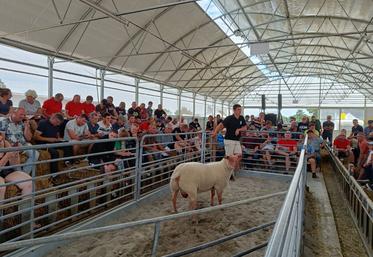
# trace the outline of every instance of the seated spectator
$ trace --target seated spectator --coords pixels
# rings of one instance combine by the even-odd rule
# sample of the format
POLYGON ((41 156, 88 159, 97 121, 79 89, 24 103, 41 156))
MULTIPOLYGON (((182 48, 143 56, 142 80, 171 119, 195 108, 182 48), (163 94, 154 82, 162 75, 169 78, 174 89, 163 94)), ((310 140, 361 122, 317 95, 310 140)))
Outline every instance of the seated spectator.
MULTIPOLYGON (((3 133, 3 137, 9 142, 11 146, 15 147, 20 146, 26 146, 31 144, 29 143, 32 139, 32 135, 30 127, 29 121, 26 117, 24 108, 18 108, 13 111, 8 118, 6 118, 0 121, 0 132, 3 133)), ((23 171, 29 174, 31 174, 34 164, 39 158, 39 151, 29 150, 24 150, 24 152, 28 158, 27 159, 23 167, 23 171)))
MULTIPOLYGON (((37 129, 34 134, 34 138, 37 144, 48 144, 62 142, 64 138, 61 138, 59 133, 60 131, 60 125, 64 123, 64 118, 62 114, 56 113, 51 116, 50 118, 41 120, 38 125, 37 129)), ((56 159, 61 157, 58 152, 59 149, 63 151, 63 157, 68 157, 72 156, 71 147, 50 147, 46 149, 50 155, 52 160, 56 159)), ((54 174, 58 172, 58 162, 50 162, 50 173, 54 174)), ((65 161, 66 165, 70 161, 65 161)))
POLYGON ((201 129, 201 127, 199 123, 197 118, 195 118, 189 125, 189 127, 190 131, 194 132, 202 130, 201 129))
MULTIPOLYGON (((25 181, 14 184, 20 189, 23 196, 27 196, 31 195, 32 191, 32 182, 30 176, 24 172, 15 170, 14 168, 5 168, 6 166, 19 165, 20 163, 19 152, 0 152, 0 169, 1 167, 0 174, 0 205, 5 198, 6 187, 4 185, 5 183, 9 183, 21 181, 25 181)), ((0 149, 7 148, 11 147, 10 143, 6 141, 0 132, 0 149)))
POLYGON ((359 180, 363 178, 363 171, 362 173, 363 166, 367 159, 368 158, 369 150, 368 142, 366 138, 365 133, 359 132, 357 135, 358 144, 359 148, 359 156, 357 162, 356 169, 356 173, 360 174, 359 175, 358 178, 359 180))
POLYGON ((261 133, 263 138, 265 138, 265 140, 260 146, 260 152, 264 161, 265 165, 265 166, 267 169, 271 166, 273 165, 272 156, 274 153, 275 149, 275 145, 276 143, 272 137, 264 130, 265 131, 261 133))
MULTIPOLYGON (((317 166, 316 155, 315 149, 313 147, 313 143, 312 145, 310 141, 307 141, 307 145, 306 154, 307 163, 310 164, 312 174, 312 178, 317 178, 316 170, 317 166)), ((308 133, 309 137, 310 135, 314 135, 313 131, 309 131, 308 133)))
MULTIPOLYGON (((92 139, 93 137, 89 131, 87 123, 87 116, 83 114, 71 120, 66 124, 64 136, 64 140, 69 141, 83 141, 87 139, 92 139)), ((79 154, 81 150, 85 150, 88 146, 84 145, 73 145, 73 154, 74 156, 79 155, 79 154)))
POLYGON ((93 103, 93 97, 89 95, 86 97, 86 101, 82 103, 82 105, 83 113, 87 115, 88 117, 91 113, 95 112, 95 105, 93 103))
POLYGON ((175 143, 174 146, 175 149, 180 153, 186 150, 189 146, 188 137, 186 134, 181 134, 184 133, 185 133, 189 131, 188 125, 183 123, 184 124, 180 124, 180 127, 177 127, 173 129, 172 133, 176 133, 176 134, 173 139, 175 143))
POLYGON ((125 110, 126 105, 125 102, 120 102, 119 106, 117 108, 116 106, 116 111, 119 117, 120 116, 125 116, 126 114, 126 108, 125 110))
POLYGON ((367 138, 368 136, 372 131, 373 133, 373 120, 368 120, 368 126, 364 128, 364 133, 367 138))
POLYGON ((138 107, 136 102, 134 102, 136 101, 132 102, 131 108, 129 108, 127 112, 128 118, 131 118, 129 117, 134 116, 136 119, 140 117, 140 108, 138 107))
MULTIPOLYGON (((262 144, 267 140, 257 134, 258 133, 251 129, 249 129, 249 131, 243 133, 242 138, 243 151, 245 158, 245 159, 252 160, 258 160, 260 157, 259 151, 261 144, 262 144)), ((248 164, 252 163, 249 160, 248 164)), ((254 128, 256 127, 252 125, 250 125, 254 128)))
POLYGON ((220 115, 221 114, 217 114, 216 117, 216 126, 223 122, 223 120, 220 115))
POLYGON ((309 130, 307 131, 308 139, 308 143, 312 145, 314 152, 315 157, 318 165, 319 164, 321 163, 321 157, 320 153, 321 147, 324 147, 325 142, 318 136, 315 134, 313 130, 309 130))
POLYGON ((95 112, 91 112, 89 116, 89 120, 87 124, 88 126, 89 131, 93 137, 99 138, 98 137, 98 130, 99 126, 98 123, 99 119, 99 115, 95 112))
POLYGON ((19 103, 19 107, 24 108, 26 112, 26 115, 39 116, 43 115, 42 114, 41 105, 39 101, 35 99, 38 97, 38 96, 35 90, 27 90, 25 94, 26 98, 20 101, 19 103))
MULTIPOLYGON (((167 157, 168 155, 166 152, 165 148, 162 144, 157 142, 157 137, 153 136, 148 136, 144 138, 144 150, 147 161, 159 160, 163 157, 167 157)), ((146 134, 153 135, 157 133, 157 129, 154 125, 150 125, 146 134)))
POLYGON ((68 119, 72 119, 83 114, 84 111, 82 103, 79 101, 81 100, 80 95, 74 95, 73 99, 66 104, 65 108, 66 112, 66 116, 68 119))
POLYGON ((120 115, 117 119, 113 118, 112 119, 112 130, 117 132, 118 134, 119 132, 119 130, 124 129, 126 124, 126 120, 125 116, 120 115))
POLYGON ((315 135, 319 137, 320 135, 319 131, 316 129, 316 124, 312 122, 310 122, 308 128, 305 132, 306 135, 308 131, 308 130, 312 130, 315 135))
POLYGON ((103 114, 108 112, 108 106, 107 108, 108 104, 107 99, 102 99, 98 105, 96 105, 96 109, 95 109, 97 113, 98 113, 102 116, 103 114))
POLYGON ((111 118, 111 114, 109 113, 105 113, 102 118, 102 120, 97 123, 99 127, 98 127, 97 131, 99 138, 108 138, 109 133, 112 131, 111 118))
POLYGON ((148 107, 145 109, 147 109, 148 117, 151 118, 153 117, 153 108, 152 110, 153 102, 151 101, 148 102, 148 107))
POLYGON ((62 111, 62 102, 64 98, 64 97, 61 93, 57 93, 55 96, 43 102, 42 109, 43 115, 45 118, 49 118, 52 115, 56 113, 61 113, 62 111))
POLYGON ((291 132, 287 131, 284 136, 284 138, 279 139, 277 143, 276 150, 276 154, 283 156, 285 156, 285 162, 286 172, 289 172, 291 164, 290 162, 290 158, 292 157, 296 158, 297 150, 297 141, 293 139, 291 139, 291 132))
POLYGON ((108 96, 107 99, 107 112, 110 114, 112 115, 110 116, 117 117, 118 115, 116 111, 116 108, 113 102, 113 98, 112 96, 108 96))
POLYGON ((301 122, 298 123, 298 127, 297 128, 298 132, 303 133, 305 133, 306 130, 308 130, 309 122, 308 123, 308 118, 307 116, 303 116, 301 122))
POLYGON ((142 121, 147 120, 149 119, 147 118, 149 118, 147 109, 145 107, 145 103, 141 103, 140 108, 140 118, 142 121))
POLYGON ((373 178, 373 141, 369 141, 371 142, 368 142, 368 154, 366 159, 363 165, 362 166, 363 169, 359 177, 359 180, 364 179, 365 179, 369 180, 370 188, 372 188, 373 178))
POLYGON ((169 134, 171 134, 173 130, 173 129, 171 124, 169 124, 165 126, 164 130, 159 133, 163 135, 158 136, 156 140, 161 144, 164 146, 165 150, 167 150, 169 151, 174 149, 174 143, 173 136, 169 134))
POLYGON ((10 99, 12 98, 12 93, 10 89, 8 88, 0 88, 0 117, 5 117, 12 111, 13 103, 10 99))
POLYGON ((339 159, 347 158, 349 159, 349 163, 354 163, 354 156, 351 150, 351 142, 346 137, 346 133, 347 133, 345 129, 343 129, 339 132, 341 133, 334 139, 333 148, 337 155, 339 159))
POLYGON ((157 109, 154 111, 154 115, 157 120, 165 119, 167 116, 167 114, 163 109, 161 104, 159 104, 157 109))
POLYGON ((284 126, 280 123, 278 123, 277 126, 276 130, 278 133, 277 132, 277 137, 278 139, 283 138, 284 138, 284 135, 286 131, 283 127, 284 126))
POLYGON ((206 131, 208 132, 212 132, 214 129, 214 124, 213 117, 214 116, 210 115, 208 116, 208 120, 206 124, 206 131))
POLYGON ((271 120, 267 120, 265 123, 265 124, 261 129, 261 131, 274 131, 273 127, 272 127, 273 125, 271 120))

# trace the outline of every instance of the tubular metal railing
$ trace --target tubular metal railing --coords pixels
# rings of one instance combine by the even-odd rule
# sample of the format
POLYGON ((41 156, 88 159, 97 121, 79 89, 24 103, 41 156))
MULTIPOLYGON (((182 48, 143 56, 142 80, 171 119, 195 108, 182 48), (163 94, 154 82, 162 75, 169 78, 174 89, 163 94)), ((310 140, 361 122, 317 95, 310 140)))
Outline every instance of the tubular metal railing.
POLYGON ((332 149, 328 145, 327 147, 328 151, 331 158, 333 167, 336 172, 338 180, 345 198, 347 200, 350 213, 355 224, 358 230, 363 243, 369 256, 372 257, 373 255, 373 202, 366 193, 353 176, 351 176, 346 168, 336 155, 334 154, 332 149))
MULTIPOLYGON (((72 142, 1 149, 0 152, 17 152, 21 153, 27 150, 32 150, 33 154, 40 153, 39 160, 29 163, 32 167, 32 172, 29 179, 13 182, 7 182, 0 187, 7 190, 6 199, 1 201, 0 210, 0 238, 4 243, 0 245, 0 251, 26 246, 28 241, 31 246, 51 237, 56 238, 61 235, 45 236, 58 228, 65 227, 70 223, 97 214, 100 210, 114 207, 125 202, 136 201, 167 184, 173 171, 178 164, 188 161, 207 162, 216 161, 224 156, 224 148, 221 141, 204 132, 189 132, 187 133, 155 134, 143 135, 140 140, 136 138, 122 138, 91 140, 80 142, 72 142), (89 145, 90 153, 70 156, 64 156, 65 148, 75 145, 89 145), (22 182, 32 183, 32 192, 27 195, 21 195, 17 187, 22 182), (48 155, 50 149, 58 149, 61 157, 51 159, 48 155), (52 171, 50 167, 58 162, 58 171, 52 171), (64 166, 66 162, 74 163, 79 160, 79 164, 64 166)), ((275 240, 279 240, 277 234, 284 234, 284 230, 291 236, 302 227, 298 223, 294 223, 293 219, 301 220, 300 212, 303 208, 304 185, 305 181, 304 172, 304 150, 302 150, 295 175, 281 213, 280 219, 286 219, 282 226, 277 221, 275 229, 276 235, 275 240)), ((160 230, 159 225, 161 221, 245 203, 252 200, 242 200, 242 201, 185 213, 162 217, 147 222, 156 224, 153 245, 153 253, 156 252, 160 230)), ((219 240, 190 248, 183 251, 171 254, 171 256, 181 256, 188 252, 195 252, 251 232, 261 228, 262 224, 257 227, 218 239, 219 240)), ((285 237, 287 241, 281 243, 286 246, 291 242, 300 247, 299 237, 285 237)), ((263 243, 236 255, 241 256, 266 246, 268 242, 263 243)), ((6 168, 13 167, 21 170, 26 164, 17 164, 6 168)), ((117 228, 125 228, 126 224, 118 224, 117 228)), ((94 229, 94 231, 104 231, 106 227, 94 229)), ((78 231, 71 234, 79 233, 83 231, 78 231)))
POLYGON ((267 249, 265 256, 268 257, 296 257, 301 256, 303 247, 302 242, 303 233, 304 213, 305 183, 306 183, 307 161, 306 151, 307 147, 307 138, 306 136, 300 155, 298 164, 284 202, 277 220, 270 240, 267 249))

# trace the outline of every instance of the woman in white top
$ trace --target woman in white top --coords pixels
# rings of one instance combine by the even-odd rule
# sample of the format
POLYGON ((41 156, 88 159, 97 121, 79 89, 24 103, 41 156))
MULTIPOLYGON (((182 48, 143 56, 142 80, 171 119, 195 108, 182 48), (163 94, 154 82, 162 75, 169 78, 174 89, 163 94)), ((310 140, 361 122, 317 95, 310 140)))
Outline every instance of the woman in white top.
POLYGON ((21 107, 25 109, 26 111, 26 115, 40 115, 42 114, 41 109, 41 105, 39 101, 35 99, 38 97, 38 96, 35 90, 31 90, 31 89, 25 92, 25 95, 27 97, 19 102, 19 107, 21 107))

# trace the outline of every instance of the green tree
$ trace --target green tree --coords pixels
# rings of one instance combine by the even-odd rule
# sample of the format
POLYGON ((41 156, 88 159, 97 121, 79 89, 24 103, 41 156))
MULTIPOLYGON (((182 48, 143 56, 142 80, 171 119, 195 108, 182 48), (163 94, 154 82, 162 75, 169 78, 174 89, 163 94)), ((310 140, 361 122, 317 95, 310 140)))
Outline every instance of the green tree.
POLYGON ((307 114, 302 110, 301 109, 297 110, 296 114, 293 116, 295 117, 297 121, 301 121, 299 120, 303 119, 301 118, 307 114))
POLYGON ((318 117, 319 119, 319 112, 318 108, 308 108, 306 109, 307 111, 310 115, 311 116, 315 115, 317 119, 318 117))

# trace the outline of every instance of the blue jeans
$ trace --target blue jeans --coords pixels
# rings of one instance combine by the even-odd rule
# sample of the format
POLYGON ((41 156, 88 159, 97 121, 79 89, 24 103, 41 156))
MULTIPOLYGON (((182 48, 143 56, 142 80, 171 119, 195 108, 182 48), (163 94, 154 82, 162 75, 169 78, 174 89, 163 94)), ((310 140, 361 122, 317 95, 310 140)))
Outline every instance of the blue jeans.
POLYGON ((23 165, 24 165, 22 168, 24 172, 31 175, 34 165, 36 165, 35 162, 37 162, 39 158, 40 153, 36 150, 34 150, 28 149, 30 150, 25 150, 24 152, 26 155, 28 157, 26 161, 23 165))

